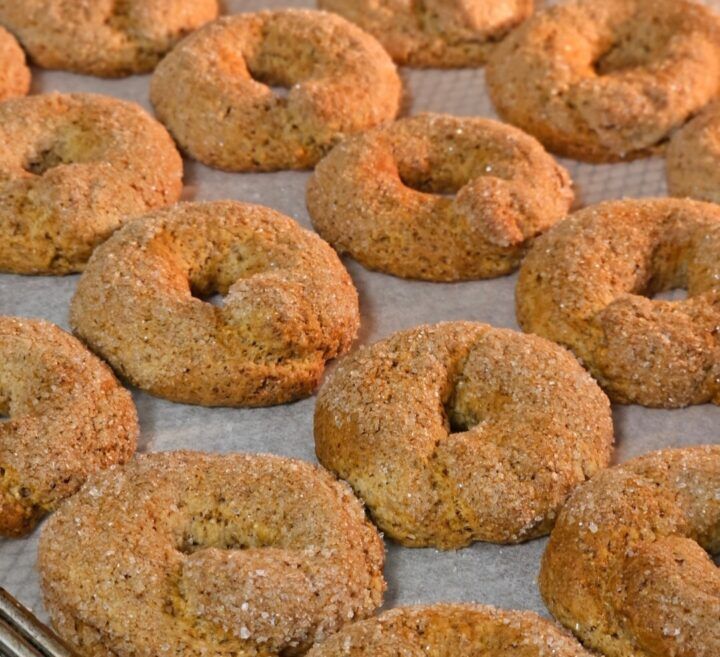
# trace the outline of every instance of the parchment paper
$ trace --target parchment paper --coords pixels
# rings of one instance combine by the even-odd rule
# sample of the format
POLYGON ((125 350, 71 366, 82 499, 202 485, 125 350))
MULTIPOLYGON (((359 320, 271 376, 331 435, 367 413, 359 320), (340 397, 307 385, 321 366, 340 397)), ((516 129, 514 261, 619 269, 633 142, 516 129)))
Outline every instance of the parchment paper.
MULTIPOLYGON (((388 542, 386 576, 389 584, 385 606, 442 601, 476 601, 510 608, 529 609, 547 615, 537 589, 536 578, 545 540, 512 547, 481 544, 456 552, 404 549, 388 542)), ((268 409, 243 410, 198 408, 171 403, 134 391, 141 424, 141 451, 200 449, 218 452, 268 452, 315 461, 312 432, 313 399, 268 409)), ((349 259, 345 261, 360 293, 362 316, 361 344, 376 341, 395 331, 426 322, 461 319, 482 321, 501 327, 517 328, 514 310, 514 276, 483 282, 444 284, 411 282, 368 271, 349 259)), ((720 443, 720 407, 704 406, 672 411, 650 410, 634 406, 614 408, 617 441, 616 462, 659 448, 704 443, 720 443)), ((185 199, 206 200, 228 198, 263 204, 278 209, 310 228, 303 195, 308 173, 231 174, 214 171, 195 162, 185 161, 185 199)), ((427 111, 495 117, 485 89, 483 70, 433 71, 402 71, 408 92, 406 114, 427 111)), ((665 195, 663 160, 653 159, 627 164, 599 166, 563 161, 574 179, 583 205, 605 199, 665 195)), ((68 306, 78 277, 24 277, 0 274, 0 314, 45 318, 68 329, 68 306)), ((35 565, 38 530, 29 539, 0 541, 0 583, 44 618, 35 565)), ((33 70, 33 92, 60 91, 94 91, 136 101, 149 109, 148 94, 149 75, 118 80, 106 80, 59 72, 33 70)), ((312 0, 230 0, 224 8, 227 13, 285 6, 313 6, 312 0)), ((709 2, 720 9, 720 0, 709 2)))

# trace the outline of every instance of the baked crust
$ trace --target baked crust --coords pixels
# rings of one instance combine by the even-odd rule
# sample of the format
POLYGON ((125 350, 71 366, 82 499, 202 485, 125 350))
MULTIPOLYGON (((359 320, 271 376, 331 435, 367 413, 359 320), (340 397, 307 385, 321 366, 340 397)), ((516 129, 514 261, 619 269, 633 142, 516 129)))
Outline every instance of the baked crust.
POLYGON ((534 0, 425 0, 421 3, 410 0, 318 0, 319 7, 342 15, 375 36, 398 64, 424 68, 449 68, 479 66, 485 63, 494 45, 532 13, 534 0))
POLYGON ((562 155, 590 162, 614 162, 648 156, 662 147, 670 134, 717 95, 720 82, 720 19, 711 9, 691 0, 572 0, 536 13, 496 48, 487 66, 487 81, 490 94, 499 113, 507 120, 537 137, 548 149, 562 155))
POLYGON ((79 282, 71 306, 71 323, 76 333, 123 376, 142 389, 174 401, 212 406, 267 406, 306 397, 313 393, 329 360, 347 351, 356 335, 360 322, 357 293, 349 276, 334 251, 315 234, 305 230, 289 218, 269 208, 230 201, 177 204, 130 222, 95 252, 79 282), (205 301, 217 292, 226 296, 221 307, 205 301))
POLYGON ((600 473, 589 482, 577 488, 560 514, 543 558, 539 581, 542 596, 554 616, 571 630, 589 647, 609 657, 712 657, 720 652, 720 629, 717 620, 720 610, 720 574, 705 550, 716 554, 720 549, 720 445, 654 452, 600 473))
POLYGON ((158 67, 152 79, 150 96, 158 116, 189 155, 210 166, 231 171, 260 171, 312 168, 332 146, 345 136, 393 119, 399 110, 403 84, 389 56, 373 37, 339 16, 321 11, 289 9, 236 15, 221 18, 190 36, 174 49, 158 67), (275 94, 269 85, 286 86, 289 90, 286 98, 275 94))
POLYGON ((213 455, 194 452, 173 452, 138 456, 128 465, 93 478, 44 527, 40 541, 38 562, 45 604, 59 633, 84 656, 147 657, 170 654, 188 657, 299 654, 352 619, 368 617, 382 603, 384 547, 379 536, 350 490, 323 470, 300 461, 268 455, 213 455))
POLYGON ((0 536, 16 536, 28 533, 45 514, 54 510, 61 501, 75 493, 91 473, 128 460, 135 451, 139 429, 136 412, 130 393, 120 386, 108 367, 84 348, 75 338, 49 322, 0 316, 0 414, 9 416, 0 425, 0 536))
POLYGON ((64 274, 81 271, 94 248, 127 220, 178 200, 182 188, 182 161, 167 131, 136 104, 105 96, 81 93, 65 94, 51 93, 0 102, 0 271, 28 274, 64 274))
POLYGON ((320 462, 351 484, 380 528, 393 539, 409 547, 433 546, 445 549, 458 548, 479 540, 512 544, 547 534, 570 490, 608 464, 614 439, 608 399, 569 352, 546 340, 477 323, 453 322, 405 330, 369 347, 361 348, 340 362, 319 393, 315 414, 315 446, 320 462))
POLYGON ((117 77, 152 71, 166 52, 188 33, 216 17, 218 13, 218 0, 0 0, 0 22, 16 34, 34 62, 43 68, 60 69, 106 77, 117 77))
POLYGON ((486 119, 424 114, 404 119, 346 139, 318 164, 307 187, 307 205, 316 230, 341 253, 349 253, 365 266, 402 277, 438 281, 448 281, 487 278, 508 274, 516 268, 533 239, 567 214, 574 199, 570 177, 535 139, 512 127, 486 119), (441 194, 455 194, 452 199, 441 194))
POLYGON ((712 204, 676 199, 629 199, 603 203, 580 210, 536 240, 522 264, 516 290, 517 315, 522 328, 571 348, 615 402, 667 408, 720 401, 720 341, 717 330, 720 320, 720 207, 712 204), (677 288, 687 288, 688 299, 675 301, 653 299, 653 294, 677 288))

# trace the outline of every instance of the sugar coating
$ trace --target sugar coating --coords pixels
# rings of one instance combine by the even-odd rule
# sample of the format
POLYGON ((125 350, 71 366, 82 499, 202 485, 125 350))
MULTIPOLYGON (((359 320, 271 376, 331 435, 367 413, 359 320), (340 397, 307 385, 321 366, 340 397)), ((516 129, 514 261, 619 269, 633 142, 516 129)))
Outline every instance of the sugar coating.
POLYGON ((189 452, 173 452, 139 456, 127 466, 95 477, 53 517, 43 530, 39 550, 39 567, 46 606, 59 633, 76 647, 82 657, 180 657, 299 654, 352 620, 368 617, 381 603, 385 584, 382 574, 384 555, 382 541, 349 488, 320 468, 292 459, 260 455, 213 455, 189 452))
POLYGON ((505 119, 534 135, 553 152, 589 162, 613 162, 650 155, 677 128, 715 97, 720 83, 720 20, 712 9, 690 0, 571 0, 538 12, 497 47, 490 58, 487 70, 488 87, 496 108, 505 119))
POLYGON ((532 612, 509 611, 474 604, 437 604, 430 606, 400 607, 383 613, 375 618, 348 625, 326 641, 313 647, 307 657, 429 657, 477 655, 488 657, 591 657, 570 634, 532 612))
POLYGON ((417 67, 448 68, 484 65, 494 45, 532 13, 534 0, 429 0, 419 3, 403 0, 318 0, 319 7, 342 15, 374 35, 397 63, 417 67))
POLYGON ((579 211, 538 239, 522 264, 516 292, 518 319, 524 330, 541 335, 571 348, 615 402, 668 408, 720 401, 720 209, 717 205, 687 200, 667 199, 628 200, 605 202, 579 211), (687 300, 669 301, 651 298, 655 293, 683 287, 689 292, 687 300))
POLYGON ((217 20, 186 39, 163 60, 152 78, 150 95, 157 114, 189 155, 210 166, 233 171, 258 171, 311 168, 342 137, 393 119, 398 112, 403 88, 392 60, 374 38, 339 16, 321 11, 290 9, 227 16, 217 20), (275 94, 269 85, 289 88, 286 98, 275 94))
POLYGON ((533 239, 567 214, 574 198, 570 177, 533 138, 512 127, 491 120, 424 113, 346 139, 318 164, 307 187, 307 204, 316 230, 340 252, 349 253, 367 267, 407 278, 442 281, 488 278, 507 274, 517 266, 533 239), (446 198, 442 193, 453 193, 455 198, 446 198))
POLYGON ((326 361, 348 350, 356 335, 360 323, 357 291, 335 252, 314 233, 303 229, 293 220, 269 208, 231 201, 179 204, 145 216, 127 224, 94 253, 79 283, 71 305, 71 323, 76 333, 119 372, 136 385, 156 395, 176 401, 205 405, 258 406, 282 403, 310 395, 320 380, 326 361), (203 300, 216 293, 226 295, 221 308, 203 300))
POLYGON ((561 512, 543 558, 539 585, 544 599, 554 616, 570 629, 588 646, 609 657, 714 657, 720 653, 720 572, 707 554, 720 552, 720 445, 658 451, 602 472, 577 489, 561 512))
POLYGON ((25 60, 25 54, 13 36, 0 26, 0 102, 11 98, 25 96, 29 91, 31 79, 31 74, 25 60))
POLYGON ((319 393, 315 415, 315 445, 319 461, 350 483, 369 508, 374 520, 389 536, 407 546, 433 546, 445 549, 461 547, 478 540, 513 544, 549 533, 557 512, 572 489, 609 463, 614 438, 608 399, 568 351, 543 339, 478 323, 454 322, 414 328, 362 349, 343 359, 319 393))
POLYGON ((93 250, 127 219, 178 200, 182 188, 182 161, 167 131, 136 104, 100 95, 80 93, 67 94, 49 93, 0 103, 0 272, 63 274, 81 271, 93 250))
POLYGON ((44 68, 61 69, 107 77, 116 77, 151 71, 163 56, 184 36, 201 25, 217 17, 218 11, 218 0, 0 0, 0 22, 15 33, 34 62, 44 68))
POLYGON ((0 414, 9 417, 0 423, 0 536, 14 536, 28 533, 43 515, 55 509, 61 501, 76 492, 91 473, 128 460, 135 450, 139 428, 135 408, 130 394, 119 385, 108 367, 84 348, 78 340, 49 322, 0 316, 0 414))
POLYGON ((667 151, 667 179, 669 191, 672 196, 693 198, 716 203, 720 202, 720 171, 720 105, 714 103, 673 135, 667 151))

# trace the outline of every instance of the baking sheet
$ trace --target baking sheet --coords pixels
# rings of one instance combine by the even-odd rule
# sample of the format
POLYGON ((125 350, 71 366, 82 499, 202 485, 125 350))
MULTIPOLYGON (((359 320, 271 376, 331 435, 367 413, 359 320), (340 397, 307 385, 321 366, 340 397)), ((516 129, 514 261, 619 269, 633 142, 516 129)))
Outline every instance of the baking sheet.
MULTIPOLYGON (((385 606, 443 601, 475 601, 509 608, 528 609, 547 615, 535 583, 546 539, 511 547, 480 544, 455 552, 404 549, 388 542, 385 574, 389 583, 385 606)), ((200 449, 218 452, 268 452, 315 461, 312 432, 313 399, 268 409, 209 409, 173 404, 134 390, 141 426, 141 451, 200 449)), ((362 315, 361 343, 371 343, 397 330, 428 322, 462 319, 487 322, 500 327, 517 328, 514 311, 515 275, 490 281, 450 284, 438 284, 406 281, 367 271, 349 259, 345 261, 360 294, 362 315)), ((613 409, 617 439, 616 463, 658 448, 720 442, 720 407, 703 406, 667 411, 630 406, 613 409)), ((187 161, 185 165, 185 200, 235 199, 267 205, 283 212, 310 228, 303 192, 309 173, 227 174, 187 161)), ((485 89, 483 70, 433 71, 402 71, 408 92, 407 112, 431 111, 495 117, 485 89)), ((583 205, 614 198, 665 195, 663 160, 652 159, 628 164, 595 166, 563 160, 573 178, 583 205)), ((0 314, 42 317, 68 329, 68 305, 79 277, 24 277, 0 274, 0 314)), ((35 563, 38 531, 28 539, 0 541, 0 583, 44 618, 35 563)), ((149 109, 148 94, 149 76, 137 76, 121 80, 105 80, 65 73, 33 70, 33 93, 52 91, 94 91, 136 101, 149 109)), ((313 0, 230 0, 224 4, 227 13, 285 6, 313 7, 313 0)), ((720 0, 707 3, 720 10, 720 0)))

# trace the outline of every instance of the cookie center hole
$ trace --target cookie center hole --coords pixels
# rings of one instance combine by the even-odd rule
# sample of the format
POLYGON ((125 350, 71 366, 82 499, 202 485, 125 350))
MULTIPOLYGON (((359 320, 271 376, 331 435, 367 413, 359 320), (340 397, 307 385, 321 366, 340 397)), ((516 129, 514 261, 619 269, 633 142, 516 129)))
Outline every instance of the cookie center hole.
POLYGON ((212 290, 208 292, 191 287, 191 292, 192 296, 204 302, 216 307, 223 308, 225 301, 225 295, 215 290, 212 290))
POLYGON ((27 160, 24 166, 25 170, 35 175, 40 176, 44 174, 51 169, 63 164, 67 163, 63 158, 61 154, 52 147, 40 150, 27 160))
POLYGON ((672 241, 659 245, 653 254, 650 273, 650 278, 644 288, 637 293, 650 299, 661 301, 683 301, 689 297, 688 288, 688 261, 691 256, 688 249, 676 246, 672 241))
POLYGON ((10 400, 9 396, 3 394, 2 390, 0 388, 0 422, 8 421, 10 418, 10 400))
POLYGON ((289 95, 291 88, 290 86, 276 85, 269 85, 275 97, 281 99, 286 99, 289 95))
POLYGON ((610 47, 597 57, 593 64, 596 73, 601 76, 630 70, 646 66, 661 55, 659 51, 670 37, 659 25, 649 24, 638 28, 626 28, 619 32, 610 47))
POLYGON ((687 300, 689 295, 687 289, 680 287, 659 291, 653 294, 648 295, 652 300, 669 301, 680 301, 687 300))
POLYGON ((282 542, 281 538, 277 536, 267 527, 260 527, 248 518, 246 524, 240 519, 245 513, 239 514, 237 509, 233 510, 220 503, 216 509, 199 512, 191 518, 180 538, 176 547, 183 554, 190 555, 201 550, 212 548, 224 550, 242 550, 275 546, 282 542))
POLYGON ((444 408, 449 433, 451 434, 467 432, 480 423, 480 418, 475 411, 480 409, 472 409, 461 403, 458 397, 458 391, 457 388, 449 400, 445 403, 444 408))

